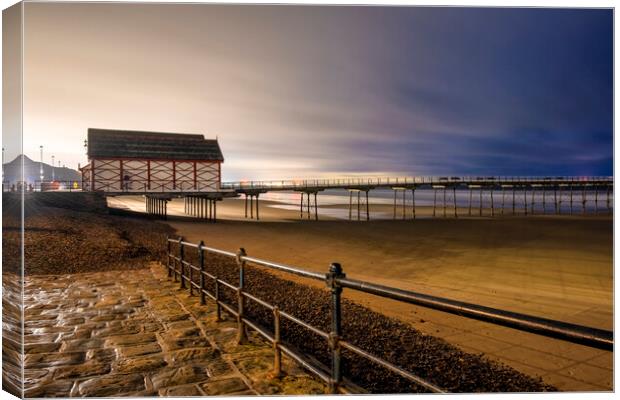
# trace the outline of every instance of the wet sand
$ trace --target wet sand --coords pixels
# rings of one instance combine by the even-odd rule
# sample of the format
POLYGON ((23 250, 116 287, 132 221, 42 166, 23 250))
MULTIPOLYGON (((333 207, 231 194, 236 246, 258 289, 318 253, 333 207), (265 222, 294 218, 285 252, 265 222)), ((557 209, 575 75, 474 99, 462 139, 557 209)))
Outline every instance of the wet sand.
MULTIPOLYGON (((350 277, 434 295, 606 329, 613 328, 613 223, 609 216, 586 217, 574 216, 539 216, 524 218, 446 218, 399 221, 384 220, 365 222, 352 222, 339 220, 299 221, 299 211, 276 209, 261 201, 261 221, 243 221, 243 200, 226 200, 218 205, 218 223, 212 224, 172 217, 169 223, 190 241, 204 240, 210 246, 231 250, 243 247, 252 256, 323 272, 331 262, 338 261, 350 277)), ((503 361, 523 372, 540 376, 562 390, 610 390, 612 386, 612 357, 609 353, 446 314, 346 290, 345 295, 378 311, 410 323, 424 332, 442 337, 468 351, 485 353, 489 357, 503 361)), ((182 214, 183 204, 179 202, 169 207, 173 214, 182 214)), ((125 199, 125 206, 138 209, 140 202, 125 199)))

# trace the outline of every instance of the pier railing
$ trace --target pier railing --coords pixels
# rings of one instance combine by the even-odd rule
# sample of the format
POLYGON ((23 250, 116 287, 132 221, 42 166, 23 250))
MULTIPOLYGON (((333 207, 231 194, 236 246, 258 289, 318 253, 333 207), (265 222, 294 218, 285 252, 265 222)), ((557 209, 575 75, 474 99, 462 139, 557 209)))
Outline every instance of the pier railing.
POLYGON ((400 289, 347 278, 340 264, 334 262, 326 273, 319 273, 248 256, 242 248, 236 253, 206 246, 201 242, 197 244, 178 239, 167 238, 167 264, 168 276, 180 281, 180 287, 198 291, 201 304, 205 304, 206 296, 215 301, 218 321, 222 309, 236 318, 238 326, 238 343, 246 342, 246 328, 251 328, 273 345, 274 351, 274 376, 281 376, 281 357, 283 353, 301 365, 327 384, 331 393, 348 392, 347 385, 342 373, 341 349, 345 349, 407 379, 431 392, 445 392, 441 387, 410 372, 343 339, 341 297, 344 288, 362 292, 497 325, 608 351, 613 351, 613 332, 484 306, 400 289), (286 273, 324 282, 331 292, 330 310, 331 328, 329 332, 320 329, 253 295, 245 284, 245 268, 247 263, 286 273), (280 326, 282 318, 292 322, 323 338, 331 356, 331 366, 326 367, 283 342, 280 326), (239 278, 238 285, 225 281, 208 271, 205 261, 205 253, 217 254, 235 261, 238 267, 239 278), (245 309, 246 301, 251 301, 273 313, 274 326, 271 333, 246 316, 245 309), (226 303, 221 295, 221 286, 236 292, 237 305, 226 303), (197 252, 198 266, 189 262, 187 256, 191 250, 197 252), (207 291, 207 279, 214 282, 214 291, 207 291))
POLYGON ((403 177, 367 177, 320 179, 298 179, 253 181, 225 182, 221 184, 222 189, 237 190, 293 190, 317 188, 326 189, 332 188, 381 187, 396 187, 402 185, 440 185, 444 184, 457 185, 530 185, 534 184, 549 185, 553 184, 560 185, 568 184, 581 185, 595 184, 599 185, 608 184, 613 184, 613 177, 604 176, 482 176, 405 176, 403 177))

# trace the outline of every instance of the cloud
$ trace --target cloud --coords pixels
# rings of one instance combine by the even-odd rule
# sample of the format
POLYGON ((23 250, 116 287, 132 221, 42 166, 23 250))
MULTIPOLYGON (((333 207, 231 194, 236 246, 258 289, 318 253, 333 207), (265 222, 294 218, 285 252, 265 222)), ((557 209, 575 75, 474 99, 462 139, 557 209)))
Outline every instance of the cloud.
POLYGON ((179 132, 196 132, 219 137, 227 160, 222 171, 226 179, 306 177, 328 173, 461 174, 543 174, 612 173, 612 12, 608 10, 353 7, 236 6, 207 5, 27 3, 26 8, 26 152, 32 155, 42 143, 50 153, 65 151, 72 163, 84 162, 82 143, 88 126, 179 132))

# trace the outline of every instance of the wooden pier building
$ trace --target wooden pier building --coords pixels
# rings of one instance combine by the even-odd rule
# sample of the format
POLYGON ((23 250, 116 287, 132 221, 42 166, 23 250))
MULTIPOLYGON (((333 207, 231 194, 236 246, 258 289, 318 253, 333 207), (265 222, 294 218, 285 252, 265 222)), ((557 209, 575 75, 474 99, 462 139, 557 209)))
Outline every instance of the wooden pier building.
POLYGON ((89 128, 88 133, 87 148, 88 164, 81 168, 84 191, 150 193, 193 192, 216 192, 220 190, 221 178, 221 164, 224 160, 219 144, 217 140, 205 139, 203 135, 100 129, 89 128))
POLYGON ((174 197, 184 197, 186 205, 185 209, 187 214, 212 221, 216 220, 216 202, 228 195, 236 196, 235 192, 221 189, 221 165, 224 159, 217 139, 205 139, 204 135, 103 129, 89 128, 86 144, 88 160, 88 164, 81 168, 83 190, 88 191, 101 192, 109 196, 143 194, 147 213, 160 216, 165 218, 167 214, 167 203, 174 197))

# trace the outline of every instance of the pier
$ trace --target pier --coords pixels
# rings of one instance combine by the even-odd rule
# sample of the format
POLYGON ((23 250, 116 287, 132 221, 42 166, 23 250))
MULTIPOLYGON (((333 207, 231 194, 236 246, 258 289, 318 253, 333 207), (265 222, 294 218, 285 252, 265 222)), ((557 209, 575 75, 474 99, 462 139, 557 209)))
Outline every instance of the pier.
POLYGON ((222 182, 221 188, 245 196, 245 218, 259 219, 259 194, 271 192, 297 192, 301 194, 300 209, 300 219, 319 219, 318 206, 318 194, 326 190, 335 189, 346 190, 349 194, 349 220, 370 220, 369 192, 378 189, 394 191, 393 219, 416 219, 416 191, 425 190, 433 192, 433 217, 461 217, 486 216, 483 211, 489 208, 491 217, 507 215, 562 214, 562 205, 569 204, 568 214, 587 214, 588 205, 593 206, 595 215, 602 211, 611 213, 613 189, 613 177, 517 177, 509 176, 475 177, 466 177, 379 177, 344 179, 278 180, 266 181, 222 182), (468 198, 465 211, 459 209, 457 198, 459 194, 463 197, 463 192, 468 198), (248 215, 248 200, 252 212, 248 215))
POLYGON ((153 191, 157 181, 151 182, 151 189, 134 185, 124 190, 91 190, 79 184, 75 190, 73 182, 55 182, 55 186, 38 182, 28 191, 61 192, 97 192, 104 196, 144 196, 146 213, 158 218, 167 219, 167 203, 175 198, 184 198, 184 215, 213 222, 217 221, 217 203, 227 198, 244 198, 244 219, 260 220, 260 196, 272 192, 288 192, 299 193, 299 220, 320 220, 320 195, 329 190, 341 190, 348 194, 348 220, 369 221, 371 217, 372 191, 393 191, 393 199, 390 213, 393 219, 412 220, 419 218, 422 207, 431 207, 431 217, 436 218, 489 217, 542 215, 595 215, 612 212, 613 200, 613 177, 426 177, 377 177, 346 179, 279 180, 265 181, 223 182, 214 191, 200 192, 180 186, 172 189, 159 185, 161 191, 153 191), (424 193, 430 196, 432 204, 422 205, 418 198, 424 193))

